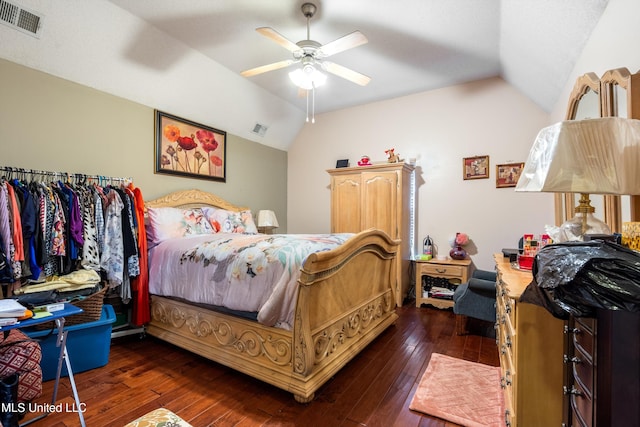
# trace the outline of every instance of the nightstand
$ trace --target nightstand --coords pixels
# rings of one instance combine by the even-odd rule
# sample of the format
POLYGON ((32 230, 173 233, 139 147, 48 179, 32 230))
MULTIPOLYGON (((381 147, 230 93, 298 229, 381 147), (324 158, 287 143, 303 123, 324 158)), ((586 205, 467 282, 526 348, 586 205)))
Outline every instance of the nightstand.
POLYGON ((428 276, 427 282, 432 282, 436 287, 441 282, 453 290, 457 285, 468 282, 471 266, 471 259, 459 260, 448 259, 444 260, 432 259, 428 261, 415 260, 415 269, 416 277, 415 281, 416 291, 416 306, 419 307, 423 304, 429 304, 438 308, 449 308, 453 307, 453 300, 449 298, 438 298, 432 297, 430 292, 424 291, 422 283, 423 276, 428 276))

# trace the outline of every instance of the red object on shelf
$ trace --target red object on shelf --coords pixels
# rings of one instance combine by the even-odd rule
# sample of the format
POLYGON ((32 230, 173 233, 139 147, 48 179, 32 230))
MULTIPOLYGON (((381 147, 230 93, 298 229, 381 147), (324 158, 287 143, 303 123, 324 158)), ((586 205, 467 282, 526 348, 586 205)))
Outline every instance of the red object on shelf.
POLYGON ((520 269, 529 270, 533 269, 532 268, 534 257, 532 256, 520 256, 519 254, 518 259, 518 265, 520 269))

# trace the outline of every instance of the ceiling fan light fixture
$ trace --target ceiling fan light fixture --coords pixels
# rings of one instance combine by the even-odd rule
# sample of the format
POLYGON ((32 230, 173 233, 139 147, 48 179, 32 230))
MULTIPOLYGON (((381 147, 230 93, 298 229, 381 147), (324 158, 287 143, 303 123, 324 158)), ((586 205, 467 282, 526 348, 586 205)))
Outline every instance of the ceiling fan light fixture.
POLYGON ((289 77, 294 84, 298 87, 307 90, 311 90, 319 87, 325 84, 327 79, 327 75, 319 71, 312 64, 308 64, 289 73, 289 77))

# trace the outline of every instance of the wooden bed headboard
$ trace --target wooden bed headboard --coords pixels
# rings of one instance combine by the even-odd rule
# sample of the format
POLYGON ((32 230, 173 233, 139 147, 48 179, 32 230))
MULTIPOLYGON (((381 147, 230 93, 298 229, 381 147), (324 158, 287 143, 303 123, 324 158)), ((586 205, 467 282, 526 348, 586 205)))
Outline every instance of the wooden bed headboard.
POLYGON ((170 207, 189 208, 207 206, 215 207, 225 209, 230 211, 239 212, 249 210, 249 208, 235 205, 219 197, 204 191, 195 189, 185 190, 176 191, 157 199, 145 201, 145 210, 150 207, 170 207))

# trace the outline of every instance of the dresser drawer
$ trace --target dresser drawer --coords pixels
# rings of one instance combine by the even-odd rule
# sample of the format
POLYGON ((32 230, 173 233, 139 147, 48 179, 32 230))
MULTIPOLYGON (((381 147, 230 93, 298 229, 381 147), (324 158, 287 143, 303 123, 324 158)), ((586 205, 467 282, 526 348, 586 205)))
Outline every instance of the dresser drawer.
POLYGON ((514 423, 515 417, 513 413, 513 407, 505 407, 504 419, 505 423, 505 427, 513 427, 514 423))
POLYGON ((513 331, 510 326, 508 319, 504 326, 499 329, 499 350, 500 354, 506 354, 507 352, 511 354, 511 358, 513 359, 513 354, 515 347, 514 336, 513 331))
POLYGON ((576 322, 572 331, 573 335, 573 342, 576 349, 580 351, 584 355, 582 356, 590 362, 588 363, 593 363, 593 358, 595 346, 595 337, 592 331, 583 324, 576 322))
POLYGON ((574 318, 576 325, 580 327, 582 329, 588 331, 591 335, 595 335, 596 319, 594 318, 586 317, 582 317, 580 318, 574 318))
POLYGON ((579 383, 581 387, 590 399, 593 397, 594 377, 594 368, 590 357, 584 354, 580 349, 576 349, 574 354, 570 361, 572 365, 572 369, 575 382, 579 383))
POLYGON ((575 383, 570 393, 572 399, 570 399, 572 411, 582 425, 589 427, 593 427, 593 402, 585 393, 584 389, 577 383, 575 383))
POLYGON ((587 427, 588 425, 575 410, 572 406, 571 411, 572 416, 571 423, 571 427, 587 427))
POLYGON ((516 306, 517 304, 515 300, 511 298, 505 298, 505 305, 504 309, 508 324, 512 332, 515 331, 516 319, 516 306))
POLYGON ((515 375, 512 369, 510 354, 501 356, 500 360, 501 366, 501 375, 500 384, 503 391, 504 406, 512 417, 514 416, 515 406, 515 389, 514 385, 515 375))

